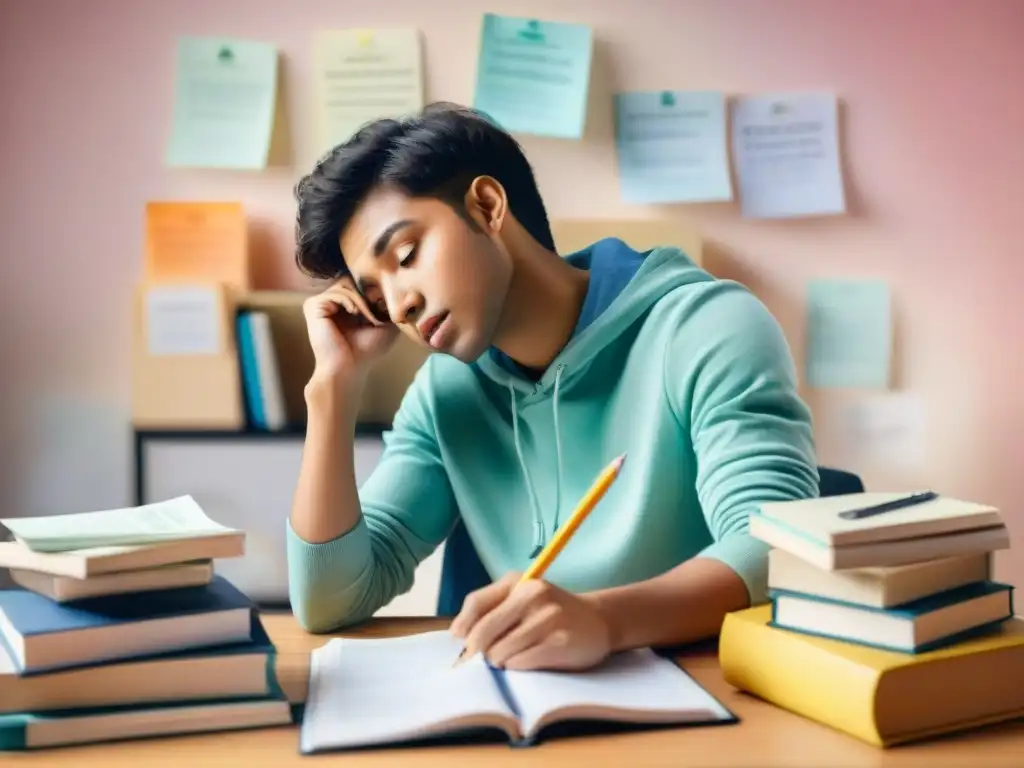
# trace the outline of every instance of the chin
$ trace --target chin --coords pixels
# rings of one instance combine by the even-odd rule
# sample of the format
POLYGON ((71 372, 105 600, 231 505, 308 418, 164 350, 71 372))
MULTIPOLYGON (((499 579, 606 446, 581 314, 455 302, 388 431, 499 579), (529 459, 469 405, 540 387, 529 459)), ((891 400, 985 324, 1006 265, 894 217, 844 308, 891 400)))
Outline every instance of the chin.
POLYGON ((458 335, 447 349, 441 351, 441 353, 452 357, 464 363, 468 364, 475 361, 488 350, 489 345, 484 339, 472 334, 464 333, 458 335))

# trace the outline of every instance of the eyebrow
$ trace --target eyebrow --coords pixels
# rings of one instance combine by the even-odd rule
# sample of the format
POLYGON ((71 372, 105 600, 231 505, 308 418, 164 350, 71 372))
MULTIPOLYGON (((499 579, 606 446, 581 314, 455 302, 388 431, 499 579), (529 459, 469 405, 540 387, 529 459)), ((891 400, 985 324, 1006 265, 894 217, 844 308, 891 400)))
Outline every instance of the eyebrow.
POLYGON ((374 256, 379 258, 387 248, 392 237, 399 231, 405 227, 415 223, 410 219, 403 219, 391 224, 380 233, 374 242, 373 248, 374 256))

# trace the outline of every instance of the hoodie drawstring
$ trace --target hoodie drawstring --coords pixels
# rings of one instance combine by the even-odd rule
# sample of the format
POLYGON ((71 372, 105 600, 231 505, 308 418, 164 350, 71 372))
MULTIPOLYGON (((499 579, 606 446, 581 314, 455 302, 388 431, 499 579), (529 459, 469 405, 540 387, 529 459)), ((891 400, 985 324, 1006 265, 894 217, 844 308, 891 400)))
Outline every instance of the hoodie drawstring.
MULTIPOLYGON (((516 451, 525 480, 532 505, 534 542, 530 557, 536 557, 547 542, 547 537, 541 507, 526 464, 520 440, 516 395, 513 384, 509 382, 513 428, 513 434, 516 451)), ((553 411, 556 457, 556 480, 555 511, 553 533, 558 530, 560 513, 562 466, 562 456, 558 410, 559 390, 561 375, 565 366, 560 364, 556 370, 553 395, 553 411)))

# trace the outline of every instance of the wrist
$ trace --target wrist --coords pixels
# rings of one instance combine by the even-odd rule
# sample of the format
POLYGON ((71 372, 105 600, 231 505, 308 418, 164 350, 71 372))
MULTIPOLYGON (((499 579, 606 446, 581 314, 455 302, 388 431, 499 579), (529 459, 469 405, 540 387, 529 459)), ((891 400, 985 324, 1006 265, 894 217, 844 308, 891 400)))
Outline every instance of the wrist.
POLYGON ((314 422, 325 418, 331 421, 341 420, 355 422, 365 383, 365 377, 355 374, 336 372, 314 371, 303 390, 308 414, 308 421, 314 422))
POLYGON ((605 591, 596 591, 582 594, 581 596, 591 607, 600 620, 604 629, 609 650, 613 653, 626 649, 626 642, 620 618, 615 608, 615 601, 609 598, 609 593, 605 591))

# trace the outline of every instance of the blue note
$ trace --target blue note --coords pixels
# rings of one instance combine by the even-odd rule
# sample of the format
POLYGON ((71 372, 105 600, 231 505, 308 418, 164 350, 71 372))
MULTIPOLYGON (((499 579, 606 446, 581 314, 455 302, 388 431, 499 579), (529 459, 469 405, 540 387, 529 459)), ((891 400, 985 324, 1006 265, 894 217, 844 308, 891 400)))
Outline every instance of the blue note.
POLYGON ((207 38, 184 38, 179 42, 177 64, 173 126, 165 160, 169 166, 242 169, 263 169, 268 164, 276 107, 278 62, 277 49, 272 45, 251 41, 207 38))
POLYGON ((823 388, 887 388, 889 384, 892 347, 892 312, 888 286, 884 282, 869 280, 823 280, 812 281, 809 285, 807 303, 807 325, 806 373, 809 386, 823 388))
POLYGON ((732 192, 726 131, 726 102, 724 94, 716 92, 661 91, 618 93, 614 98, 617 157, 621 191, 624 199, 631 203, 709 202, 732 200, 732 192))
POLYGON ((478 69, 473 106, 507 131, 561 138, 581 138, 584 130, 592 53, 592 31, 585 25, 543 21, 484 14, 478 69))

